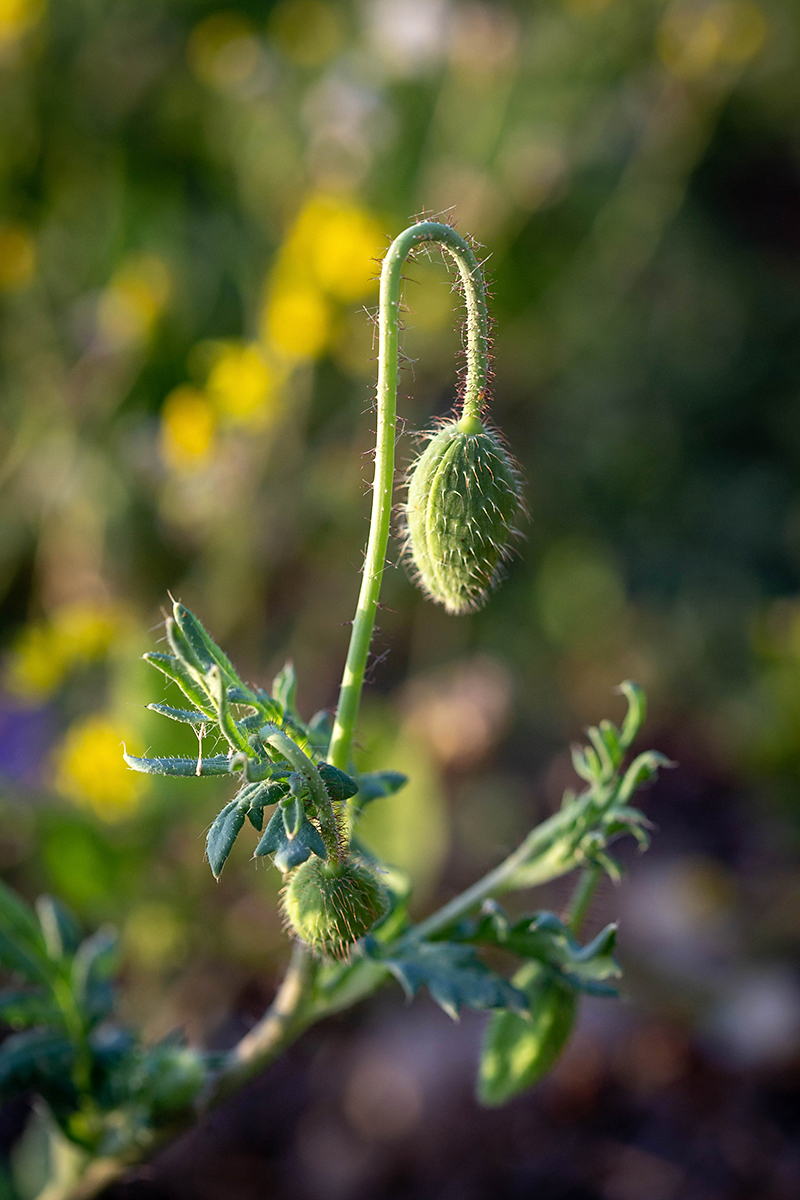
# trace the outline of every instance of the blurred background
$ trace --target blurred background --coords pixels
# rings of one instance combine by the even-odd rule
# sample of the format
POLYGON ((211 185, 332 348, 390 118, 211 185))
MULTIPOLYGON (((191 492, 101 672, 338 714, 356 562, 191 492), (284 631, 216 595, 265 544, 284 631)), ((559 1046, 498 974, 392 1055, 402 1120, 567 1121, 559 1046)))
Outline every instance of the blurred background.
MULTIPOLYGON (((25 896, 54 891, 90 926, 112 920, 125 939, 123 1015, 155 1038, 179 1026, 195 1044, 229 1046, 268 1003, 288 952, 276 911, 277 875, 240 843, 217 886, 203 860, 203 834, 226 792, 217 780, 150 780, 123 768, 121 742, 134 752, 193 753, 192 733, 146 711, 165 686, 138 656, 159 642, 168 589, 196 611, 248 678, 266 685, 288 655, 296 662, 302 715, 334 705, 366 536, 375 367, 376 259, 417 213, 443 215, 486 247, 496 323, 494 413, 526 475, 530 519, 505 583, 482 614, 450 619, 414 590, 394 546, 361 726, 360 763, 409 771, 409 789, 369 811, 366 840, 413 875, 420 914, 491 867, 573 784, 567 746, 591 720, 622 715, 614 685, 634 677, 652 698, 647 741, 681 762, 644 800, 660 832, 646 858, 627 852, 627 882, 602 888, 589 930, 619 915, 627 1002, 586 1001, 577 1038, 551 1079, 501 1112, 481 1112, 470 1097, 482 1019, 472 1014, 457 1027, 424 999, 406 1009, 397 988, 312 1032, 272 1071, 113 1196, 200 1200, 529 1197, 545 1200, 785 1200, 800 1193, 800 978, 800 773, 800 10, 792 0, 537 0, 536 4, 439 0, 233 0, 0 0, 0 639, 0 870, 25 896)), ((461 317, 448 270, 436 254, 408 268, 400 463, 409 464, 419 432, 456 400, 461 317)), ((5 1109, 0 1142, 13 1157, 25 1103, 5 1109)), ((561 906, 564 886, 519 899, 528 908, 561 906)))

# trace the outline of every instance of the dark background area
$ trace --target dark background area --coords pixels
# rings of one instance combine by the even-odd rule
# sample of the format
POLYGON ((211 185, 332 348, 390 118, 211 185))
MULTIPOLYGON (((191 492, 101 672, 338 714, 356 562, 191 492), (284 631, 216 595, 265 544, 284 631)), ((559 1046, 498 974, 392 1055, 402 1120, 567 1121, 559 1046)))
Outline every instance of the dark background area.
MULTIPOLYGON (((216 887, 202 858, 202 835, 222 795, 216 781, 143 780, 125 771, 119 749, 191 752, 192 740, 145 709, 164 689, 138 657, 158 641, 167 589, 194 608, 247 677, 266 685, 288 655, 296 661, 302 715, 334 705, 367 527, 376 259, 417 212, 448 215, 486 247, 495 322, 494 417, 522 465, 530 516, 504 585, 481 614, 449 619, 414 590, 394 541, 359 741, 362 764, 407 770, 413 785, 369 814, 366 840, 415 877, 416 912, 426 912, 495 864, 573 783, 567 747, 590 721, 622 715, 613 687, 628 676, 645 685, 652 705, 645 740, 679 762, 644 798, 659 833, 646 857, 628 853, 626 882, 602 888, 588 932, 619 916, 626 1000, 585 1002, 577 1036, 551 1078, 504 1110, 482 1112, 471 1098, 482 1017, 453 1024, 423 999, 406 1008, 396 988, 309 1033, 281 1063, 113 1195, 118 1197, 528 1197, 544 1200, 787 1200, 800 1190, 799 1070, 800 466, 800 14, 791 0, 544 0, 536 5, 409 0, 206 4, 193 0, 81 3, 0 0, 0 640, 0 870, 27 897, 47 889, 65 898, 89 928, 110 920, 124 935, 123 1017, 155 1038, 179 1026, 196 1045, 229 1046, 272 996, 288 950, 276 909, 277 873, 249 861, 252 846, 238 846, 216 887)), ((416 433, 455 401, 461 317, 446 268, 435 255, 408 269, 400 463, 412 460, 416 433)), ((13 1171, 24 1174, 24 1101, 4 1111, 0 1132, 13 1171)), ((529 908, 561 906, 567 885, 521 898, 529 908)))

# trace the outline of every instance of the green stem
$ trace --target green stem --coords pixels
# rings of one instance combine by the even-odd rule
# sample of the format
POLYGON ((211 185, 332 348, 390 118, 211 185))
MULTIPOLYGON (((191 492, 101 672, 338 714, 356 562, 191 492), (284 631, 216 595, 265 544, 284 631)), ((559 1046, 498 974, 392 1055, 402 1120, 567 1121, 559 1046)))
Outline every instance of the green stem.
POLYGON ((455 259, 464 289, 467 310, 466 347, 467 370, 462 407, 462 421, 478 422, 484 405, 489 371, 487 310, 482 270, 470 246, 448 225, 426 221, 411 226, 397 237, 386 254, 381 273, 379 319, 379 362, 377 392, 377 429, 371 522, 360 591, 342 680, 338 707, 328 755, 330 763, 346 771, 348 766, 368 657, 373 634, 389 536, 395 465, 396 407, 399 364, 400 291, 403 266, 411 251, 422 242, 438 243, 455 259))
POLYGON ((342 850, 340 828, 333 805, 315 764, 294 741, 274 725, 267 725, 259 731, 259 736, 264 743, 272 745, 307 782, 315 808, 321 835, 330 859, 334 864, 342 861, 342 850))
POLYGON ((578 935, 592 900, 601 872, 601 868, 594 863, 584 868, 578 881, 566 913, 565 920, 574 934, 578 935))
POLYGON ((306 1003, 312 988, 315 971, 315 964, 311 954, 300 942, 295 942, 289 967, 272 1004, 264 1016, 235 1047, 203 1106, 209 1108, 214 1107, 245 1082, 257 1074, 285 1048, 295 1040, 312 1019, 306 1003))

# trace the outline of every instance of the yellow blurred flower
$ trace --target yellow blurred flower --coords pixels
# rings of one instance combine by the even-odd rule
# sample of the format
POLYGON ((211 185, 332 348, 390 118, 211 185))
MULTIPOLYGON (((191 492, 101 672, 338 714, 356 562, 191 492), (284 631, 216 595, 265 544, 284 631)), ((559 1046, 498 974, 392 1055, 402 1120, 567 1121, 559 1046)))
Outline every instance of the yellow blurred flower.
POLYGON ((286 58, 296 65, 307 68, 318 67, 331 59, 342 46, 345 34, 341 12, 333 5, 319 0, 282 0, 271 12, 267 31, 286 58))
POLYGON ((43 15, 45 8, 44 0, 0 0, 0 47, 13 42, 19 38, 43 15))
POLYGON ((55 764, 55 783, 58 791, 79 806, 91 810, 106 821, 116 821, 132 813, 138 805, 146 784, 145 780, 127 767, 123 758, 124 729, 106 717, 96 715, 77 722, 69 729, 56 753, 55 764))
POLYGON ((216 418, 212 404, 206 393, 189 385, 180 385, 167 396, 161 409, 160 448, 162 459, 169 468, 182 471, 191 471, 199 469, 206 465, 212 456, 216 435, 216 418))
POLYGON ((258 67, 261 55, 260 46, 250 22, 239 13, 225 12, 211 15, 198 23, 190 37, 187 50, 189 63, 197 76, 204 82, 222 91, 234 89, 247 81, 258 67))
POLYGON ((98 304, 97 323, 100 336, 113 348, 119 348, 142 341, 150 334, 168 299, 171 289, 170 275, 164 262, 155 255, 143 254, 129 257, 121 266, 101 296, 98 304))
POLYGON ((289 281, 274 290, 267 305, 264 316, 263 329, 266 342, 279 353, 291 359, 313 359, 322 354, 328 344, 331 328, 331 317, 330 306, 324 295, 315 287, 289 281))
POLYGON ((13 290, 25 286, 35 274, 36 266, 36 245, 30 233, 23 225, 16 223, 0 224, 0 290, 13 290))
POLYGON ((280 375, 274 366, 268 363, 259 345, 236 342, 220 344, 213 359, 206 386, 208 396, 220 416, 239 422, 256 424, 261 423, 273 414, 279 399, 280 375))
POLYGON ((346 302, 356 301, 376 290, 378 270, 376 262, 385 246, 385 238, 380 224, 368 211, 352 202, 336 196, 318 194, 310 197, 301 210, 289 235, 277 269, 299 271, 304 269, 327 294, 346 302))
POLYGON ((380 227, 375 219, 364 211, 351 207, 340 207, 328 212, 312 251, 312 266, 322 287, 332 295, 346 302, 353 302, 369 294, 376 287, 378 271, 376 261, 385 243, 380 227))
POLYGON ((761 8, 750 0, 715 0, 709 4, 700 5, 681 2, 672 5, 667 11, 658 31, 656 43, 659 57, 672 73, 684 79, 699 78, 716 67, 741 65, 753 58, 763 47, 768 31, 767 21, 761 8))
POLYGON ((50 620, 31 623, 22 630, 13 644, 6 662, 5 685, 14 695, 31 700, 45 700, 60 686, 73 667, 99 659, 105 655, 125 620, 123 612, 113 607, 80 603, 66 606, 57 611, 50 620))
POLYGON ((372 215, 351 201, 335 196, 316 194, 309 198, 299 213, 280 252, 269 282, 262 322, 262 336, 267 347, 291 359, 318 358, 330 345, 333 324, 331 302, 350 303, 369 295, 377 287, 377 267, 375 259, 380 255, 384 241, 380 225, 372 215))

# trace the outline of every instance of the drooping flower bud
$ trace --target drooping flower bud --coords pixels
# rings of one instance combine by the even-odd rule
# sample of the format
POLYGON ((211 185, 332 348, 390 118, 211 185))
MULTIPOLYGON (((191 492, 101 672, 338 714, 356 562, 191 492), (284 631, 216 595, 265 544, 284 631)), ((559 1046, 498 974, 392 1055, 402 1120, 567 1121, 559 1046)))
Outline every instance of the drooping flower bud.
POLYGON ((351 858, 340 864, 312 856, 291 874, 282 896, 284 910, 290 929, 315 952, 334 959, 346 959, 354 942, 365 935, 388 911, 389 901, 388 894, 373 870, 364 863, 351 858))
POLYGON ((407 550, 423 590, 452 614, 461 614, 481 608, 498 579, 500 563, 507 557, 515 518, 521 506, 520 478, 512 460, 496 435, 475 417, 466 416, 457 422, 448 422, 434 434, 409 475, 406 511, 407 550))

